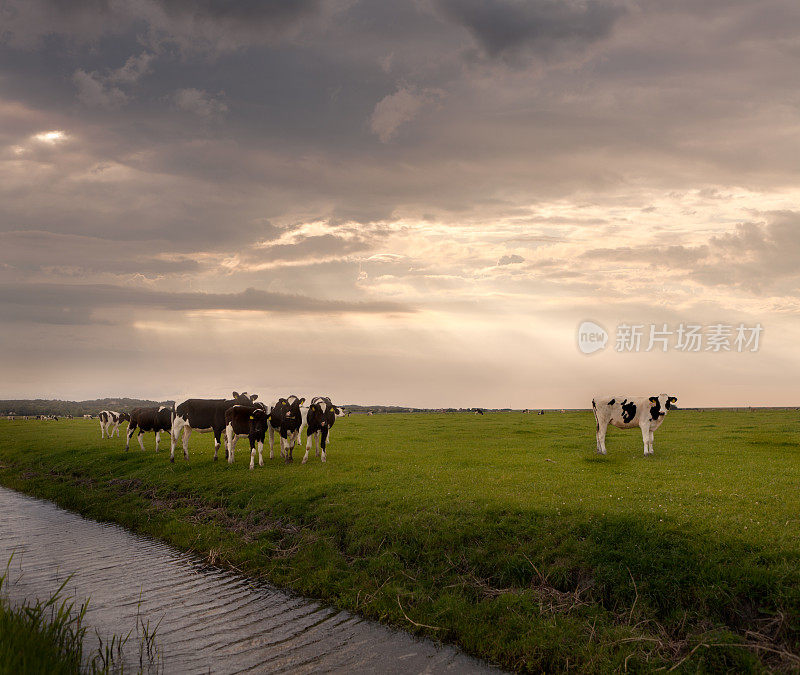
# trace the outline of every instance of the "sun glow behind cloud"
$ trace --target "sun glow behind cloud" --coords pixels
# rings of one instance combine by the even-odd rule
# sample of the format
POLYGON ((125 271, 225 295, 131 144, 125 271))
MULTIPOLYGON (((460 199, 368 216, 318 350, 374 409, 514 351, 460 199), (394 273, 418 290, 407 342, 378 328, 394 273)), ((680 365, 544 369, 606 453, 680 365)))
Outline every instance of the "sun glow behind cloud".
POLYGON ((53 144, 59 143, 68 139, 67 135, 64 131, 58 130, 53 130, 51 131, 46 131, 35 134, 33 138, 42 143, 53 144))

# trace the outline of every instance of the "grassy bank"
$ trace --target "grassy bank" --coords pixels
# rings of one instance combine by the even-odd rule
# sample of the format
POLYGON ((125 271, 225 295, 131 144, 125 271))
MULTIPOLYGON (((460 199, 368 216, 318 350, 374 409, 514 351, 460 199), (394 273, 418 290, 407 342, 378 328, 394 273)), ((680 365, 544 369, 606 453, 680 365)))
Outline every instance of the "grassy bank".
POLYGON ((0 422, 0 482, 98 518, 117 522, 307 595, 411 631, 458 644, 471 653, 515 670, 648 670, 662 668, 751 671, 800 668, 800 415, 792 412, 672 412, 656 435, 654 458, 643 458, 640 433, 609 431, 607 458, 594 455, 594 421, 591 414, 391 415, 337 420, 327 463, 286 466, 276 459, 250 473, 242 442, 235 466, 213 462, 210 436, 194 435, 188 465, 180 457, 170 466, 167 453, 123 452, 124 440, 100 441, 96 421, 0 422))
MULTIPOLYGON (((12 606, 2 594, 7 575, 3 573, 0 577, 0 675, 36 675, 43 673, 58 675, 76 675, 83 671, 83 640, 86 628, 81 625, 86 608, 86 604, 74 611, 74 604, 61 597, 60 590, 48 599, 32 601, 19 606, 12 606)), ((90 672, 104 672, 96 665, 86 664, 90 672)))

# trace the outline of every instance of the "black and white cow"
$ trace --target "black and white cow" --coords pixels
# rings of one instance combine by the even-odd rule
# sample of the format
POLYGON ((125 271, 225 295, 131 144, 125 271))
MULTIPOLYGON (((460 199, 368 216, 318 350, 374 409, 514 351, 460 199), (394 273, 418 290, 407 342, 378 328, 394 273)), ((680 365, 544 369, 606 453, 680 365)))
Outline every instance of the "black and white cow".
POLYGON ((256 445, 258 446, 259 467, 264 465, 262 452, 266 433, 269 426, 269 413, 263 405, 250 406, 242 405, 236 405, 225 411, 227 458, 229 463, 234 464, 234 454, 236 441, 241 437, 249 438, 251 452, 250 469, 254 469, 254 464, 256 445))
POLYGON ((144 433, 151 431, 155 432, 156 443, 155 449, 158 453, 161 432, 171 432, 174 415, 174 410, 166 406, 159 407, 145 408, 138 408, 133 410, 130 414, 130 418, 126 438, 126 453, 129 449, 129 442, 134 432, 138 427, 139 431, 137 438, 142 450, 144 450, 143 437, 144 433))
POLYGON ((326 449, 330 431, 335 422, 336 417, 341 413, 340 409, 332 404, 329 397, 313 397, 306 413, 307 435, 306 451, 302 461, 303 465, 307 462, 310 450, 316 441, 316 450, 315 455, 319 457, 321 451, 321 461, 326 462, 326 449))
POLYGON ((300 408, 306 399, 291 395, 274 402, 270 408, 269 421, 269 433, 270 459, 274 458, 273 447, 275 430, 279 432, 281 451, 281 455, 287 463, 293 461, 292 452, 299 438, 303 422, 303 412, 300 408))
POLYGON ((109 438, 113 437, 114 433, 119 437, 119 426, 122 421, 130 421, 130 415, 127 413, 119 413, 112 411, 104 410, 99 413, 100 426, 101 430, 101 438, 105 438, 107 436, 109 438))
POLYGON ((593 410, 596 420, 596 448, 598 453, 606 454, 605 438, 608 425, 611 424, 622 429, 638 427, 641 429, 645 456, 653 454, 653 433, 662 423, 666 414, 677 400, 676 396, 660 395, 647 397, 626 397, 622 396, 606 397, 596 396, 592 402, 593 410))
POLYGON ((171 442, 170 461, 174 463, 174 452, 179 436, 183 435, 182 439, 184 458, 188 461, 188 449, 189 439, 193 430, 202 433, 213 432, 214 440, 214 460, 217 460, 222 434, 226 427, 225 416, 225 411, 236 405, 252 406, 259 395, 255 394, 248 396, 246 392, 240 394, 234 391, 232 399, 189 399, 177 406, 171 432, 171 442))

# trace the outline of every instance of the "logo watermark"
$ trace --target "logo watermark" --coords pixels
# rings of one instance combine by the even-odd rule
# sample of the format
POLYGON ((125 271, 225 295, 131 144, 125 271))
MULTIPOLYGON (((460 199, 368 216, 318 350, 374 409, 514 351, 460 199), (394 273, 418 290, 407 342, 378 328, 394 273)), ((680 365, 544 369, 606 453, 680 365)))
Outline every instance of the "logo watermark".
POLYGON ((605 348, 609 339, 609 335, 603 327, 592 321, 584 321, 578 328, 577 338, 580 351, 585 354, 591 354, 605 348))
MULTIPOLYGON (((614 352, 649 352, 653 351, 704 352, 758 352, 764 328, 760 323, 751 326, 741 323, 737 325, 720 323, 705 325, 680 322, 676 325, 664 324, 635 324, 621 323, 615 329, 614 352)), ((591 321, 584 321, 578 326, 577 339, 579 350, 585 354, 591 354, 606 348, 609 341, 609 335, 601 325, 591 321)))

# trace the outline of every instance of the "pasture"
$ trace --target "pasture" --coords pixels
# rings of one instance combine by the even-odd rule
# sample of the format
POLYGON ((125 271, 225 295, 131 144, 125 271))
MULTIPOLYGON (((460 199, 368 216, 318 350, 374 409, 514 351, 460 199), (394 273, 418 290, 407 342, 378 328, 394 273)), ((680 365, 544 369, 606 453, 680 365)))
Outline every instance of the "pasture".
POLYGON ((205 555, 212 564, 226 565, 375 619, 463 647, 468 652, 513 670, 647 671, 659 669, 726 671, 790 670, 800 668, 800 413, 779 411, 731 412, 672 411, 655 435, 655 456, 644 458, 640 431, 609 430, 606 457, 595 455, 594 415, 590 411, 539 416, 510 413, 353 416, 335 421, 326 465, 312 457, 307 465, 265 459, 265 467, 249 471, 249 448, 240 440, 234 465, 212 461, 213 441, 209 434, 192 434, 189 464, 179 454, 170 466, 168 448, 156 454, 152 434, 147 434, 144 453, 135 445, 125 454, 124 439, 101 440, 97 420, 0 422, 0 482, 94 517, 112 521, 205 555))

